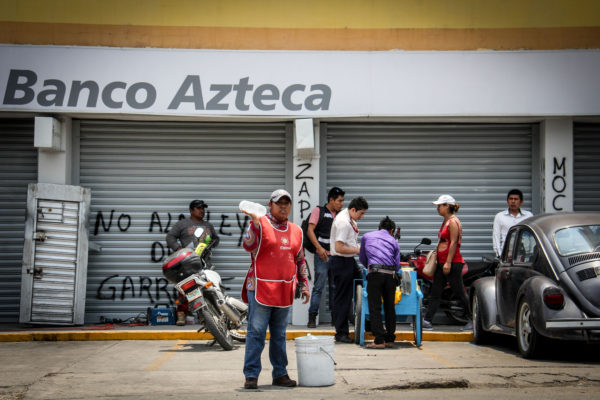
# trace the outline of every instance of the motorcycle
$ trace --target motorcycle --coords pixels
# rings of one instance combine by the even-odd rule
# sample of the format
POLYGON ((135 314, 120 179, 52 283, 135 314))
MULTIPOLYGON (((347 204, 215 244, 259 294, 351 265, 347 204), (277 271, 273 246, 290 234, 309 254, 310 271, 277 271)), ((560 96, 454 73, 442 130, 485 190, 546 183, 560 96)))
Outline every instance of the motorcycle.
MULTIPOLYGON (((419 244, 413 250, 413 252, 402 256, 404 265, 413 267, 417 272, 417 278, 421 284, 421 289, 424 295, 423 304, 426 309, 429 305, 430 295, 433 282, 433 277, 425 275, 423 272, 427 255, 431 251, 418 248, 423 245, 431 245, 431 240, 428 238, 423 238, 419 244)), ((467 314, 460 300, 456 297, 448 284, 442 290, 440 304, 437 310, 445 312, 446 316, 458 323, 465 324, 468 320, 467 314)), ((480 265, 476 267, 470 267, 465 263, 462 271, 464 287, 467 292, 471 284, 476 280, 482 277, 494 275, 494 271, 495 263, 484 255, 484 262, 480 265)))
POLYGON ((210 262, 211 249, 215 243, 208 234, 201 240, 204 233, 204 228, 197 228, 194 234, 197 243, 192 243, 170 255, 165 261, 162 267, 163 274, 169 282, 173 283, 176 290, 188 300, 189 309, 197 315, 199 321, 202 326, 198 331, 205 330, 212 334, 216 342, 225 350, 233 349, 233 339, 245 343, 245 333, 238 330, 248 317, 248 306, 241 301, 229 296, 224 292, 228 289, 223 285, 223 281, 210 262))

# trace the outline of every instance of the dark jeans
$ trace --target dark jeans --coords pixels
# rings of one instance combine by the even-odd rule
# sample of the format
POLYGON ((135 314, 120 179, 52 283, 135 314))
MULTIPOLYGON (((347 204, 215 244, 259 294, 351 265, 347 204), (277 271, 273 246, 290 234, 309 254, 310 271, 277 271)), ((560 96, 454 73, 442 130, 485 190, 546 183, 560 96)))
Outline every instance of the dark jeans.
POLYGON ((438 264, 435 273, 430 295, 429 305, 424 319, 431 322, 439 306, 442 293, 447 281, 450 285, 451 289, 455 295, 463 304, 466 314, 470 317, 469 305, 469 301, 464 288, 462 276, 463 263, 452 263, 450 272, 447 276, 443 272, 443 264, 438 264))
POLYGON ((328 261, 323 261, 318 254, 315 254, 314 259, 314 284, 310 300, 309 314, 318 314, 323 290, 328 282, 329 296, 329 307, 332 311, 334 287, 332 275, 330 270, 331 260, 331 255, 328 261))
POLYGON ((376 272, 370 272, 367 276, 367 283, 368 302, 371 325, 371 331, 375 339, 376 344, 395 341, 396 318, 395 311, 395 289, 397 284, 394 275, 376 272), (385 331, 384 331, 381 317, 382 299, 385 316, 385 331))
POLYGON ((335 290, 332 310, 334 321, 333 321, 336 332, 335 337, 337 338, 349 335, 349 329, 348 316, 352 302, 354 287, 354 280, 357 275, 358 267, 354 257, 331 256, 331 269, 333 277, 335 290))

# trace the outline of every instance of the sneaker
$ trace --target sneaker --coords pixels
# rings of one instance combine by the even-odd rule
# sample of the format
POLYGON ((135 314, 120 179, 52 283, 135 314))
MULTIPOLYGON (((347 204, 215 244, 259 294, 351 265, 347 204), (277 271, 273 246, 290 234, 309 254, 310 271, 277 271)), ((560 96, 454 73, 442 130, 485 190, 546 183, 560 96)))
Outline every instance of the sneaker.
POLYGON ((257 389, 257 378, 246 378, 244 385, 244 388, 247 389, 257 389))
POLYGON ((273 379, 272 384, 273 386, 290 387, 295 387, 297 384, 295 380, 291 380, 287 374, 286 375, 273 379))
POLYGON ((433 330, 433 327, 431 322, 426 320, 423 320, 422 325, 423 330, 433 330))
POLYGON ((470 321, 461 328, 461 331, 472 331, 473 329, 473 324, 472 320, 468 320, 470 321))

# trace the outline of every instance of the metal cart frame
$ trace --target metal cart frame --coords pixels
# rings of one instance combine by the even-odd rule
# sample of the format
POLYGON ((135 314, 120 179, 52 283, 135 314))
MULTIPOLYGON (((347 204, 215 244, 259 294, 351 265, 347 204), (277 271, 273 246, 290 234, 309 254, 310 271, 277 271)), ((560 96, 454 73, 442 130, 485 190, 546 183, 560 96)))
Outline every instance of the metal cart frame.
MULTIPOLYGON (((411 281, 409 286, 406 281, 401 287, 408 288, 407 293, 402 293, 401 299, 395 306, 395 311, 397 322, 400 317, 412 317, 412 323, 415 345, 420 347, 422 343, 422 303, 423 295, 417 283, 417 274, 415 270, 411 268, 402 268, 403 282, 405 279, 411 281)), ((365 326, 366 321, 369 320, 369 313, 367 291, 367 279, 366 281, 367 270, 363 268, 363 281, 355 280, 354 306, 355 318, 355 343, 364 346, 365 326)))

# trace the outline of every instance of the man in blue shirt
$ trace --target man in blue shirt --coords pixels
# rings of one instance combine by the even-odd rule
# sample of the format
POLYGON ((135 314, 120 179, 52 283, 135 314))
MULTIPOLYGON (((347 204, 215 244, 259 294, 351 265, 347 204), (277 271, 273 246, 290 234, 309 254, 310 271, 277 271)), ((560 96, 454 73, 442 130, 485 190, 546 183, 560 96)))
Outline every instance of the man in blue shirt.
POLYGON ((393 235, 396 227, 395 223, 387 216, 380 223, 377 231, 369 232, 362 237, 359 256, 361 263, 368 268, 367 281, 368 302, 372 334, 376 339, 365 347, 376 349, 392 348, 395 340, 396 317, 395 312, 395 290, 398 283, 396 279, 396 273, 400 268, 400 250, 398 244, 393 235), (381 315, 381 306, 383 298, 386 330, 384 332, 381 315))

